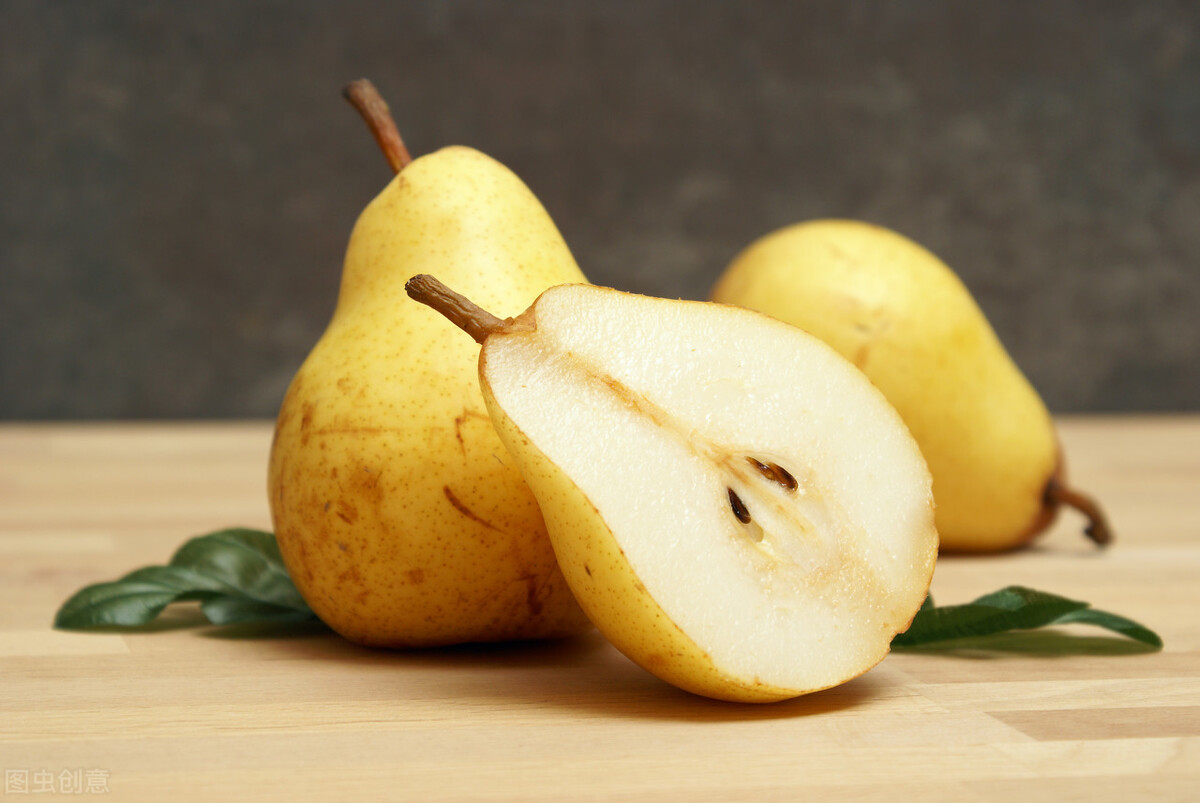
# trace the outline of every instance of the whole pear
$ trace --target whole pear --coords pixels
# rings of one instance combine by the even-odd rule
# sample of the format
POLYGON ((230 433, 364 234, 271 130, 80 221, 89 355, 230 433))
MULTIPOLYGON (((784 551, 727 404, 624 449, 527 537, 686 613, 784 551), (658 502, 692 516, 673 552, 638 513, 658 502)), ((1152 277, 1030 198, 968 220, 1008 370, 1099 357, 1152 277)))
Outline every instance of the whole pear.
POLYGON ((1009 355, 959 276, 932 253, 900 234, 872 224, 848 220, 819 220, 793 225, 764 236, 737 255, 713 288, 712 300, 752 308, 799 327, 826 341, 865 372, 897 409, 920 446, 932 473, 937 525, 943 550, 983 552, 1009 549, 1027 542, 1050 526, 1061 503, 1077 506, 1092 519, 1087 533, 1100 544, 1110 540, 1107 526, 1096 503, 1066 486, 1063 458, 1050 414, 1040 397, 1009 355))
POLYGON ((398 174, 363 211, 352 231, 333 319, 291 383, 280 410, 270 456, 268 484, 271 513, 283 558, 303 597, 321 619, 346 638, 366 645, 396 647, 568 636, 590 628, 560 573, 536 502, 491 425, 475 376, 477 349, 444 317, 407 297, 403 284, 414 272, 438 270, 504 314, 519 314, 546 286, 585 280, 552 220, 530 190, 508 168, 478 151, 451 146, 409 162, 382 103, 375 95, 373 129, 398 174))

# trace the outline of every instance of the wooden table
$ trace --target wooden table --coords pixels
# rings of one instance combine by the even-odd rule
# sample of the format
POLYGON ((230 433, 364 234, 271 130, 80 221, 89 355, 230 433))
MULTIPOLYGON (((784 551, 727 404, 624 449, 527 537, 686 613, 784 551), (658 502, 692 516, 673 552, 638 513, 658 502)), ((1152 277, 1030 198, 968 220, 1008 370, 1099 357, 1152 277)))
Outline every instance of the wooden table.
POLYGON ((1084 627, 1069 630, 1075 655, 1056 654, 1061 642, 1025 635, 990 651, 895 653, 864 677, 836 689, 771 706, 737 706, 688 696, 643 673, 594 634, 564 643, 459 648, 426 652, 381 652, 358 648, 320 630, 282 632, 250 627, 230 634, 199 626, 192 610, 174 614, 153 632, 88 634, 55 631, 48 626, 59 603, 78 587, 165 559, 187 537, 233 524, 269 528, 264 482, 270 424, 0 425, 0 762, 9 799, 102 794, 114 799, 575 800, 582 799, 769 800, 1200 800, 1200 417, 1064 419, 1060 428, 1075 479, 1104 501, 1118 530, 1118 544, 1103 553, 1089 547, 1070 513, 1032 550, 991 558, 944 558, 932 587, 940 603, 959 602, 1014 582, 1078 598, 1144 622, 1165 637, 1165 650, 1153 654, 1084 627))

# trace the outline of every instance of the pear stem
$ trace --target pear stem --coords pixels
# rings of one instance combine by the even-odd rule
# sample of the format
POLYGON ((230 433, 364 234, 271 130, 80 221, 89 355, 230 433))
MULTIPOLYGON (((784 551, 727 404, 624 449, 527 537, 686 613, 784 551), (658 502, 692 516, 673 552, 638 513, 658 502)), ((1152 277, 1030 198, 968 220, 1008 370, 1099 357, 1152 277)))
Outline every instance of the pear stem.
POLYGON ((427 274, 420 274, 409 279, 404 287, 411 298, 430 307, 444 316, 468 334, 478 343, 482 345, 487 336, 506 327, 506 321, 502 320, 451 289, 434 277, 427 274))
POLYGON ((1098 545, 1105 546, 1113 541, 1113 533, 1105 515, 1098 502, 1088 495, 1066 486, 1056 479, 1051 479, 1046 488, 1046 499, 1053 504, 1064 504, 1077 510, 1088 519, 1088 524, 1085 528, 1085 534, 1098 545))
POLYGON ((393 171, 398 173, 411 162, 412 158, 398 131, 387 104, 371 81, 365 78, 348 83, 343 90, 343 95, 356 109, 367 124, 393 171))

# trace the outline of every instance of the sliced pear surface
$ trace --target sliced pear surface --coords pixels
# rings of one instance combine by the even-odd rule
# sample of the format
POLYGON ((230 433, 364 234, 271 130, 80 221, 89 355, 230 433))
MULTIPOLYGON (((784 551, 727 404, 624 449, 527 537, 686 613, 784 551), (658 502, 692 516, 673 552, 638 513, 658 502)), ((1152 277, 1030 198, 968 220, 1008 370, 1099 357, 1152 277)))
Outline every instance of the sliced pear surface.
POLYGON ((937 550, 928 471, 917 447, 895 411, 858 370, 827 346, 799 330, 749 311, 712 304, 655 299, 583 285, 550 288, 521 318, 496 324, 484 334, 479 372, 485 400, 502 441, 514 456, 541 507, 560 566, 574 595, 599 629, 632 660, 679 687, 718 699, 773 701, 835 685, 866 671, 886 655, 892 636, 906 628, 928 590, 937 550))

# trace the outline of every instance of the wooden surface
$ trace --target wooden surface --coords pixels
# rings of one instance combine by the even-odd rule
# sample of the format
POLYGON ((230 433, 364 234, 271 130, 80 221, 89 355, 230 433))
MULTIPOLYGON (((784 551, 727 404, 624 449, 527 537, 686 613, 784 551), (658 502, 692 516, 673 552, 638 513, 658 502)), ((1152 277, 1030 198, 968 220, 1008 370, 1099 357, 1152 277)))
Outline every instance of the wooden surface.
POLYGON ((754 707, 711 702, 676 691, 639 670, 594 634, 565 643, 461 648, 427 652, 378 652, 357 648, 326 632, 281 633, 250 628, 228 634, 200 626, 186 609, 152 632, 88 634, 53 631, 48 625, 59 603, 77 588, 165 559, 186 537, 233 524, 269 527, 263 480, 271 427, 266 424, 0 425, 0 768, 5 769, 5 801, 39 796, 38 787, 85 798, 106 788, 110 799, 340 799, 687 800, 909 799, 927 801, 1200 800, 1200 503, 1200 417, 1071 419, 1060 424, 1074 479, 1105 501, 1119 538, 1107 552, 1094 551, 1078 534, 1079 518, 1067 514, 1035 549, 993 558, 943 558, 932 587, 939 603, 958 602, 1015 582, 1077 598, 1146 623, 1165 637, 1165 651, 1152 654, 1083 626, 1066 632, 1074 655, 1058 654, 1064 640, 1030 635, 1005 641, 1000 650, 893 654, 868 675, 841 687, 782 704, 754 707))

